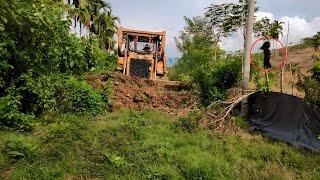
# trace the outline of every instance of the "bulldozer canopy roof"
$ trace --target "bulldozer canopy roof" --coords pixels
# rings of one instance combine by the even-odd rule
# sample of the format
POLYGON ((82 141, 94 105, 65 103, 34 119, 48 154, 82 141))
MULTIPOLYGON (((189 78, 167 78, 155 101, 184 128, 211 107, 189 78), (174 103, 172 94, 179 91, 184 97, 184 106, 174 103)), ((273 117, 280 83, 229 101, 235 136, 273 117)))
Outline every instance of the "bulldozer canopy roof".
POLYGON ((157 40, 161 40, 161 37, 165 35, 166 33, 165 31, 161 32, 154 32, 144 31, 129 29, 121 27, 120 28, 120 33, 125 34, 127 34, 129 37, 129 39, 132 39, 137 36, 139 37, 138 40, 140 42, 148 42, 151 37, 154 41, 157 40))

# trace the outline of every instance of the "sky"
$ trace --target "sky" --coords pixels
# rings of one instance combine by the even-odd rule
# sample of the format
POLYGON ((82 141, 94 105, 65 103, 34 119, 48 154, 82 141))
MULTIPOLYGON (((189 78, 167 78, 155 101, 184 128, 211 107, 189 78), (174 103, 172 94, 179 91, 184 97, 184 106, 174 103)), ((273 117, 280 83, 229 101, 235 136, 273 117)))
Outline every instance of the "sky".
MULTIPOLYGON (((180 55, 174 41, 174 37, 178 37, 185 24, 183 18, 185 16, 190 17, 199 16, 203 16, 206 7, 210 6, 212 3, 217 4, 232 2, 237 2, 237 0, 133 0, 108 0, 112 7, 113 13, 116 16, 120 17, 121 22, 121 26, 135 29, 151 31, 167 31, 167 49, 166 49, 168 57, 179 57, 180 55)), ((256 13, 257 18, 268 17, 275 20, 279 20, 285 22, 283 34, 286 37, 287 33, 288 21, 290 26, 289 43, 298 43, 302 38, 312 36, 318 31, 320 31, 320 11, 318 10, 320 6, 320 0, 257 0, 257 4, 260 8, 259 12, 256 13)), ((228 51, 234 51, 242 49, 243 43, 241 32, 236 32, 229 37, 222 39, 221 46, 224 49, 228 51)), ((282 38, 279 39, 285 43, 286 43, 286 38, 282 38)))

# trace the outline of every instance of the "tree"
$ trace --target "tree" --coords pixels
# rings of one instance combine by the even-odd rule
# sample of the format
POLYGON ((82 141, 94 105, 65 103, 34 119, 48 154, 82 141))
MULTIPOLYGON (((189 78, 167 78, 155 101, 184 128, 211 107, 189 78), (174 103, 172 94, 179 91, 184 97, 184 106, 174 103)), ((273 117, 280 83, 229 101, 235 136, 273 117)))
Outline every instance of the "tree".
POLYGON ((112 14, 112 10, 110 4, 103 0, 74 0, 73 3, 75 7, 70 9, 70 14, 74 19, 75 25, 75 29, 78 21, 80 24, 80 37, 82 34, 82 30, 85 26, 90 33, 90 34, 99 36, 101 47, 110 51, 114 46, 114 38, 113 40, 114 35, 117 31, 117 23, 120 22, 120 19, 112 14))
POLYGON ((314 47, 316 51, 317 49, 319 52, 320 48, 320 32, 317 32, 317 34, 310 38, 305 38, 304 41, 305 43, 314 47))
POLYGON ((89 2, 90 19, 91 21, 90 29, 90 33, 95 33, 96 35, 95 22, 95 18, 97 18, 100 14, 108 12, 111 12, 111 8, 110 4, 105 1, 101 0, 93 0, 89 2))
POLYGON ((283 26, 284 22, 282 22, 275 20, 275 21, 271 23, 269 31, 271 37, 273 37, 275 39, 279 39, 279 36, 284 34, 282 33, 283 29, 283 26))
POLYGON ((271 21, 269 18, 265 17, 260 20, 255 22, 254 29, 255 34, 257 37, 264 36, 270 36, 275 39, 279 39, 279 36, 282 35, 283 28, 284 22, 276 21, 278 20, 271 21))
POLYGON ((179 75, 178 79, 190 82, 194 81, 195 74, 202 69, 208 68, 209 64, 212 63, 212 49, 214 45, 215 41, 214 34, 211 27, 206 23, 206 19, 200 16, 191 18, 184 17, 186 24, 179 37, 175 37, 175 40, 177 47, 182 54, 182 57, 178 61, 177 67, 176 71, 179 75))
POLYGON ((89 3, 88 0, 74 0, 73 2, 74 8, 70 9, 69 14, 70 12, 71 17, 75 18, 74 19, 74 28, 76 28, 77 24, 78 21, 80 25, 80 36, 82 35, 82 31, 83 27, 89 27, 90 23, 90 13, 88 7, 89 7, 89 3))
POLYGON ((267 36, 269 35, 270 27, 270 23, 271 25, 270 19, 266 17, 263 18, 259 21, 256 22, 254 26, 254 32, 256 37, 260 37, 263 36, 261 37, 267 36))
MULTIPOLYGON (((239 3, 235 4, 236 3, 221 4, 217 5, 213 4, 209 7, 206 8, 207 12, 206 10, 205 16, 209 19, 209 21, 212 26, 220 36, 228 36, 233 32, 243 29, 247 19, 248 9, 248 5, 246 0, 239 0, 239 3)), ((258 7, 257 7, 253 10, 258 11, 258 7)), ((242 31, 243 35, 245 34, 244 30, 242 31)))
POLYGON ((111 13, 111 11, 107 12, 104 12, 95 17, 94 20, 93 24, 94 26, 94 33, 100 37, 102 46, 110 51, 111 49, 114 45, 114 41, 113 37, 114 35, 117 31, 117 27, 116 23, 120 21, 118 17, 113 16, 111 13))

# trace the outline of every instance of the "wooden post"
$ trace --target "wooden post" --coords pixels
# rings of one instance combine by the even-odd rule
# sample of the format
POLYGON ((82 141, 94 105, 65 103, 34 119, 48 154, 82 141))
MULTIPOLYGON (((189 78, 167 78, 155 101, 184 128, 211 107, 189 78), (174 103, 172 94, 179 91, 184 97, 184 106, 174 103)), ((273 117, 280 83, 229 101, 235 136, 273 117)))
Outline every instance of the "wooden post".
MULTIPOLYGON (((242 66, 243 72, 243 82, 242 86, 243 90, 243 94, 249 88, 250 74, 250 53, 252 42, 253 29, 254 17, 254 8, 255 0, 248 0, 248 12, 246 25, 245 38, 244 50, 243 67, 242 66)), ((244 116, 246 116, 248 109, 247 104, 247 100, 243 100, 242 103, 241 114, 244 116)))
POLYGON ((270 90, 269 83, 269 78, 268 73, 270 72, 266 71, 265 74, 266 79, 266 83, 268 91, 270 90))
POLYGON ((290 66, 290 71, 291 81, 292 91, 292 95, 294 95, 294 84, 293 73, 292 66, 292 62, 291 61, 289 62, 290 66))

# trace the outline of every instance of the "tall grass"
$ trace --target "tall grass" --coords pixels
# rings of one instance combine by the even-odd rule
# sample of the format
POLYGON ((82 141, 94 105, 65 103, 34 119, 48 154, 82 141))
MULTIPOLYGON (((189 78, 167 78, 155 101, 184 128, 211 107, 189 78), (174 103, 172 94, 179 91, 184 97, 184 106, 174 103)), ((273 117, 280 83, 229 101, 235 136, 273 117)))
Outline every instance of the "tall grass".
POLYGON ((292 147, 283 143, 264 138, 256 138, 253 133, 251 139, 236 135, 224 135, 192 126, 192 131, 185 128, 186 122, 182 123, 176 117, 150 110, 139 112, 123 110, 97 117, 68 115, 55 115, 51 114, 42 118, 41 122, 36 126, 34 132, 22 134, 11 131, 0 131, 0 177, 7 179, 94 179, 98 178, 105 179, 249 179, 270 179, 287 179, 298 178, 305 179, 316 178, 320 176, 320 155, 292 147))

